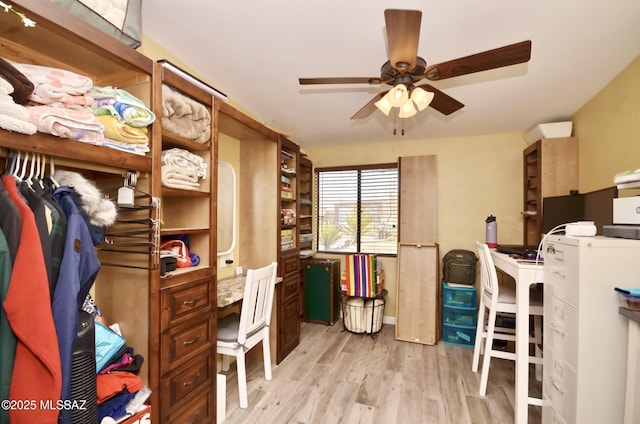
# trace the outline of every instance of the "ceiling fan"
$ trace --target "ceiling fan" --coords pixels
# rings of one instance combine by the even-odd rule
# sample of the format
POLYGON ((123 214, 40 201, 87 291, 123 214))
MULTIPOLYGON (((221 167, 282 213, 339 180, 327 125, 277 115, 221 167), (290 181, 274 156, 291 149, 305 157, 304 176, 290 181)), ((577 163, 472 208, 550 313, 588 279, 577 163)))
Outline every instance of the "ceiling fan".
POLYGON ((299 78, 300 85, 325 84, 368 84, 372 85, 385 84, 393 88, 379 93, 350 118, 359 119, 368 117, 377 108, 388 115, 392 106, 400 107, 399 117, 406 118, 416 113, 414 104, 420 111, 429 106, 447 116, 465 105, 429 84, 415 85, 423 79, 435 81, 517 64, 529 61, 531 53, 531 40, 509 45, 429 66, 423 58, 417 56, 422 11, 410 10, 387 9, 384 13, 385 17, 389 56, 389 60, 382 65, 379 77, 339 77, 317 78, 299 78))

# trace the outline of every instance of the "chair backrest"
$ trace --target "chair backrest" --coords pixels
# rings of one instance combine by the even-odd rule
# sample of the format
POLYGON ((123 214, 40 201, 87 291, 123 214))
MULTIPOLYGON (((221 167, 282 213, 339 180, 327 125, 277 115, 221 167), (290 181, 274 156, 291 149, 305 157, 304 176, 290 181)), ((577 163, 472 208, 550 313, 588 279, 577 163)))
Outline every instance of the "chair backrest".
POLYGON ((480 264, 481 295, 484 299, 484 302, 487 307, 495 306, 498 300, 499 290, 497 272, 487 244, 476 241, 476 242, 480 264))
POLYGON ((243 345, 248 338, 260 332, 261 330, 270 325, 270 321, 274 294, 277 269, 277 262, 273 262, 271 265, 257 269, 248 269, 244 295, 242 304, 238 334, 238 344, 243 345))

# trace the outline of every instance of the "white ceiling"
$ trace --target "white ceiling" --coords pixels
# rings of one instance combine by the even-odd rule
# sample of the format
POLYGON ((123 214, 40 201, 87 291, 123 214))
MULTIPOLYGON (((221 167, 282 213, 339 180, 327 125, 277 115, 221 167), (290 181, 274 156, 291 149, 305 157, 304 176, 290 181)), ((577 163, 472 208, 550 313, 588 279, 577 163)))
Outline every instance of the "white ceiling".
POLYGON ((386 141, 393 140, 394 119, 376 111, 364 120, 350 120, 351 116, 387 85, 299 85, 298 77, 376 77, 387 56, 384 9, 421 9, 422 21, 418 54, 430 65, 526 40, 532 40, 532 59, 528 63, 430 83, 466 105, 448 117, 430 108, 404 121, 406 140, 496 133, 528 130, 539 123, 566 120, 640 54, 640 0, 455 0, 445 1, 319 0, 223 1, 199 0, 143 0, 142 18, 143 32, 264 123, 291 134, 291 139, 306 148, 322 145, 386 141))

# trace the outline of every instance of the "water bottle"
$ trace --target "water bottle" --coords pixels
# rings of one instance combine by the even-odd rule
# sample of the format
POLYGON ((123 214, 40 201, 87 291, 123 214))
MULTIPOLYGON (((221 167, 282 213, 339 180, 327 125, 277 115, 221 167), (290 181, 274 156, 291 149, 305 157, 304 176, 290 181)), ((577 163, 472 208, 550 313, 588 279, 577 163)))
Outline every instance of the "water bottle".
POLYGON ((497 247, 497 225, 496 216, 491 215, 486 218, 486 243, 489 248, 493 248, 497 247))

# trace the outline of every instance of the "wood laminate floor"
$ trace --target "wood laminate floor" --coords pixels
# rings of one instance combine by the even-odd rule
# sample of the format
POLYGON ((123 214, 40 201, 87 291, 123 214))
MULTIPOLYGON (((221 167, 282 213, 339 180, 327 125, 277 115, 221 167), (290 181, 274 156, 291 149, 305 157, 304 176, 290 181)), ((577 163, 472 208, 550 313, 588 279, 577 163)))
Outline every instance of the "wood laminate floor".
MULTIPOLYGON (((249 408, 244 410, 238 407, 237 375, 234 362, 227 374, 227 414, 224 424, 330 424, 334 423, 403 424, 514 423, 514 362, 509 360, 492 359, 486 398, 478 396, 479 374, 471 371, 473 349, 448 345, 441 342, 434 346, 399 341, 395 340, 395 326, 385 324, 376 338, 345 332, 340 321, 333 326, 303 322, 300 345, 280 364, 272 367, 273 379, 265 382, 262 362, 249 359, 247 365, 249 400, 249 408)), ((529 423, 536 424, 542 420, 540 407, 529 406, 529 423)), ((541 383, 530 377, 530 395, 540 397, 541 383)))

